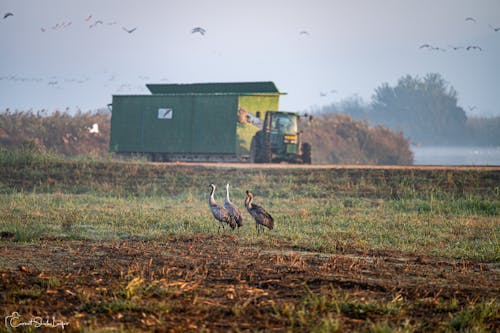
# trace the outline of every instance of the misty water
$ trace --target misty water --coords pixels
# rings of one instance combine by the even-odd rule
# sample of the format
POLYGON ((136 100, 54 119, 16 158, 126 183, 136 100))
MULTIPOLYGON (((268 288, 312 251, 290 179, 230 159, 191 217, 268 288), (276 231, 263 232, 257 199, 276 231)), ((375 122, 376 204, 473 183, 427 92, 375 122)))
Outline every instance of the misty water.
POLYGON ((439 146, 412 146, 411 149, 414 154, 414 164, 417 165, 500 165, 500 147, 461 147, 439 146))

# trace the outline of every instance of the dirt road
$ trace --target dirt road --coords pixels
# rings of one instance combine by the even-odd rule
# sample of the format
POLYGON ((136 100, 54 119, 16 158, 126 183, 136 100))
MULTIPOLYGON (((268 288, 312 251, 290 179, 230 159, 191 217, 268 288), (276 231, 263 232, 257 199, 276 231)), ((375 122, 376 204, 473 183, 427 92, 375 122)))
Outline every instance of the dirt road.
POLYGON ((500 166, 488 166, 490 165, 480 166, 475 165, 469 166, 449 166, 427 165, 350 165, 328 164, 312 164, 314 165, 300 164, 274 163, 275 164, 241 163, 226 163, 192 162, 164 162, 160 163, 152 162, 148 162, 154 165, 175 166, 199 166, 208 167, 231 168, 235 168, 250 169, 252 168, 259 169, 333 169, 346 170, 350 169, 383 170, 489 170, 500 171, 500 166))

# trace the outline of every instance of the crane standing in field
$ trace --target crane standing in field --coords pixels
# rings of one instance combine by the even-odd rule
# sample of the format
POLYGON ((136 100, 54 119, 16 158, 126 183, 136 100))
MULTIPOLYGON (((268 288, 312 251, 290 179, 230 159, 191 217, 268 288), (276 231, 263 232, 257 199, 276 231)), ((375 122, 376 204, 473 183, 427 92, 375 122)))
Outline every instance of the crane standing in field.
POLYGON ((229 192, 229 184, 226 184, 226 196, 224 202, 224 208, 228 211, 235 221, 239 229, 243 224, 243 218, 241 213, 239 209, 230 201, 229 192))
POLYGON ((247 196, 245 199, 245 206, 247 210, 254 219, 256 224, 256 228, 259 235, 261 229, 264 227, 268 227, 271 231, 274 227, 274 220, 272 216, 260 206, 253 204, 253 194, 247 190, 246 192, 247 196))
POLYGON ((214 184, 210 184, 211 191, 208 200, 209 206, 213 215, 216 220, 220 222, 218 229, 218 234, 220 231, 220 227, 225 228, 225 224, 227 224, 233 229, 236 227, 237 223, 228 211, 224 207, 217 204, 214 198, 214 194, 216 187, 214 184))

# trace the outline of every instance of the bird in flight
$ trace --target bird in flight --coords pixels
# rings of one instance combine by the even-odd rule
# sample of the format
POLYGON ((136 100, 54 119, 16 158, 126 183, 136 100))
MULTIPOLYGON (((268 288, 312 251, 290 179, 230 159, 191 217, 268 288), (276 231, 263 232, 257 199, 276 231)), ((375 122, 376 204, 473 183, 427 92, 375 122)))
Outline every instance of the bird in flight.
POLYGON ((469 46, 465 49, 468 51, 473 50, 477 50, 482 51, 482 48, 478 46, 472 45, 473 46, 469 46))
POLYGON ((299 34, 302 35, 310 35, 310 33, 308 31, 304 30, 302 30, 302 32, 301 30, 299 34))
POLYGON ((495 27, 490 24, 489 23, 489 27, 493 30, 495 31, 493 32, 497 32, 500 31, 500 27, 495 27))
POLYGON ((469 21, 475 23, 476 23, 476 19, 475 19, 472 17, 468 17, 464 19, 466 20, 464 21, 469 21))
POLYGON ((200 33, 201 35, 205 35, 206 31, 204 28, 200 27, 196 27, 192 29, 191 32, 192 33, 200 33))
POLYGON ((13 16, 14 14, 10 12, 6 12, 8 13, 4 14, 3 19, 5 19, 9 17, 9 16, 13 16))
POLYGON ((137 27, 130 29, 128 29, 124 27, 122 27, 123 30, 130 34, 134 32, 137 28, 137 27))
POLYGON ((465 48, 466 47, 461 46, 457 46, 449 45, 449 49, 450 48, 456 51, 457 50, 465 48))
POLYGON ((435 51, 439 51, 446 52, 446 49, 444 49, 440 47, 433 46, 429 44, 424 44, 420 46, 419 49, 427 48, 428 50, 435 51))
POLYGON ((103 25, 101 24, 105 23, 101 20, 96 20, 93 24, 89 25, 89 28, 93 28, 97 26, 99 24, 103 25))

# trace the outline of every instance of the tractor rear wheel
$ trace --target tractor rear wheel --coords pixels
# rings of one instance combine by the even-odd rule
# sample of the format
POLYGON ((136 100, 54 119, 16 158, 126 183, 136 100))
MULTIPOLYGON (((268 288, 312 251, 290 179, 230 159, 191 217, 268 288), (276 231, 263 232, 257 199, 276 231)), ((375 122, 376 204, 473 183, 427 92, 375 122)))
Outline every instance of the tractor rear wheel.
POLYGON ((249 162, 252 163, 257 163, 257 141, 256 136, 254 136, 251 141, 250 149, 250 153, 249 162))
POLYGON ((260 149, 261 155, 261 162, 264 163, 270 163, 272 162, 272 158, 271 145, 270 140, 263 140, 265 141, 261 146, 261 151, 260 149))
POLYGON ((269 140, 265 140, 265 135, 262 131, 258 131, 252 139, 251 143, 250 152, 250 163, 270 163, 272 155, 271 154, 271 148, 269 140))

